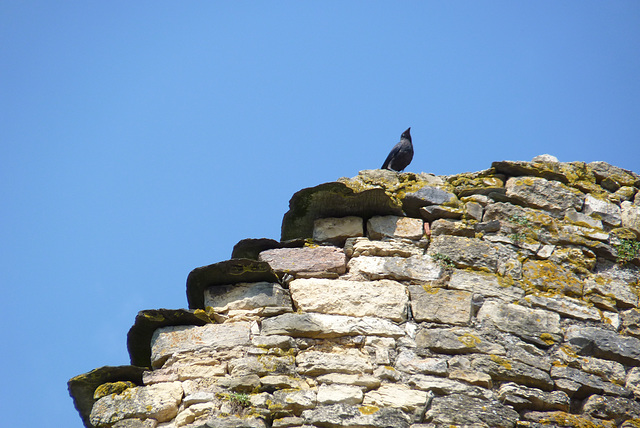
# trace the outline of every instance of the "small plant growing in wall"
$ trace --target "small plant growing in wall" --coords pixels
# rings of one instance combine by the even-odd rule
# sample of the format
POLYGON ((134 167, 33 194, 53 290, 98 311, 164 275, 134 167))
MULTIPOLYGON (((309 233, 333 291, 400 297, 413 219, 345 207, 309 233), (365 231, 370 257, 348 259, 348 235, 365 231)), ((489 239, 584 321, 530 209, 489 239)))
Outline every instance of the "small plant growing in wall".
POLYGON ((442 267, 446 269, 452 268, 456 267, 452 259, 447 255, 440 253, 434 253, 431 257, 442 267))
POLYGON ((620 243, 614 246, 616 250, 617 254, 617 263, 622 264, 627 263, 640 256, 640 241, 629 239, 622 239, 620 243))
POLYGON ((510 222, 520 226, 520 230, 516 231, 508 236, 516 243, 521 243, 526 237, 526 233, 532 230, 532 225, 530 221, 526 217, 516 214, 509 216, 510 222))

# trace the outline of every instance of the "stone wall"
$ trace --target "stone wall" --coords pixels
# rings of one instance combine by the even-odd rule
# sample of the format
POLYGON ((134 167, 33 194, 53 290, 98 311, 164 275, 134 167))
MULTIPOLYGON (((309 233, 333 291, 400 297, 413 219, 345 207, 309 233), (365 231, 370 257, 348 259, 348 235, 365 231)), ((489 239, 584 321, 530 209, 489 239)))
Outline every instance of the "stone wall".
POLYGON ((640 176, 604 163, 560 163, 547 155, 530 162, 495 162, 489 170, 446 177, 374 170, 295 193, 284 218, 281 241, 249 238, 237 244, 230 260, 193 270, 187 280, 188 309, 140 311, 128 335, 131 366, 103 367, 69 380, 69 389, 86 427, 413 427, 467 426, 488 427, 589 427, 640 426, 640 316, 638 307, 640 268, 640 176))

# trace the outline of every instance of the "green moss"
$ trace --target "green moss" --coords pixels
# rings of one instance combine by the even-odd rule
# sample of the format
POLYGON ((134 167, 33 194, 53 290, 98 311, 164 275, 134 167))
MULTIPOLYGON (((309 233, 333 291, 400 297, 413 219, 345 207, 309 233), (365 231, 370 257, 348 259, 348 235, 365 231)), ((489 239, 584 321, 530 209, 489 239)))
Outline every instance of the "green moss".
POLYGON ((614 246, 617 252, 616 259, 617 264, 625 264, 640 256, 640 241, 629 239, 622 239, 620 243, 614 246))

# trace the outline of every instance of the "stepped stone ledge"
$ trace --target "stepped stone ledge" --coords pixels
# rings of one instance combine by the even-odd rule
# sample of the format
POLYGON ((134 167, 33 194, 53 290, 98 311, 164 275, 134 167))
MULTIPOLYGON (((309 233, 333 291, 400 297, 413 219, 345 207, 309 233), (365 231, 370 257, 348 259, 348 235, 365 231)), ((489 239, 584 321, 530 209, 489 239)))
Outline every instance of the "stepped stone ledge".
POLYGON ((233 248, 232 259, 193 269, 186 279, 187 309, 140 310, 126 339, 132 365, 99 368, 68 380, 69 392, 85 426, 100 428, 274 428, 297 427, 426 428, 452 426, 495 427, 632 427, 640 425, 640 175, 602 162, 561 162, 548 154, 527 161, 498 161, 483 171, 444 176, 422 173, 371 170, 295 192, 283 219, 281 239, 244 239, 233 248))

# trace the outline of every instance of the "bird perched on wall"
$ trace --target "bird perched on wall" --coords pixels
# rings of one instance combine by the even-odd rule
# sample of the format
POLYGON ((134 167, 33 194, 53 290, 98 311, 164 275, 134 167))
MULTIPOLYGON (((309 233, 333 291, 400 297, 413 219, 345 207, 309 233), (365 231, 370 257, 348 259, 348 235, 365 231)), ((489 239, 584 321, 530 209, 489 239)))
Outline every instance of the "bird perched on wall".
POLYGON ((398 172, 403 171, 410 163, 413 157, 414 153, 410 131, 410 127, 402 133, 400 141, 392 149, 382 166, 381 169, 386 169, 398 172))

